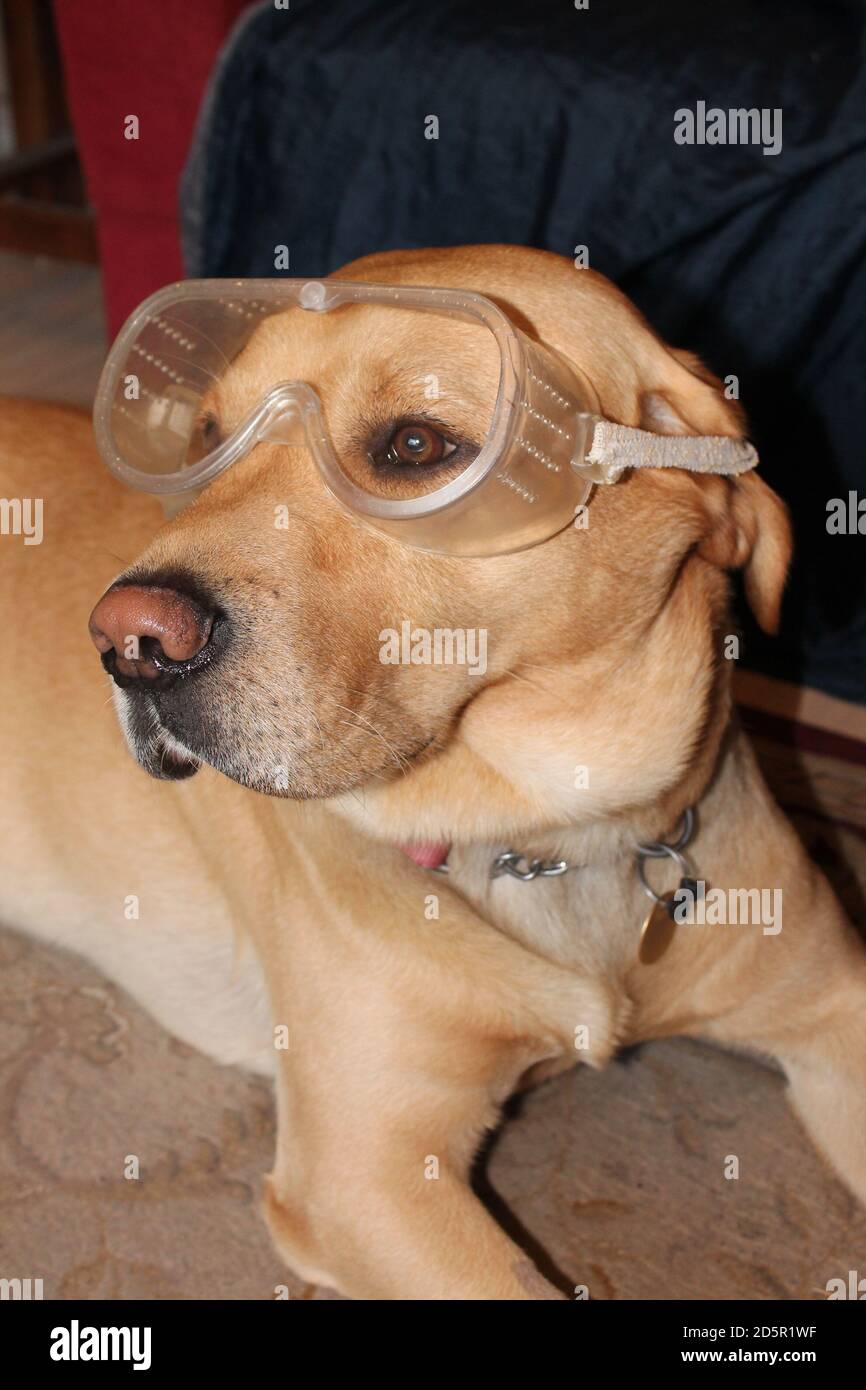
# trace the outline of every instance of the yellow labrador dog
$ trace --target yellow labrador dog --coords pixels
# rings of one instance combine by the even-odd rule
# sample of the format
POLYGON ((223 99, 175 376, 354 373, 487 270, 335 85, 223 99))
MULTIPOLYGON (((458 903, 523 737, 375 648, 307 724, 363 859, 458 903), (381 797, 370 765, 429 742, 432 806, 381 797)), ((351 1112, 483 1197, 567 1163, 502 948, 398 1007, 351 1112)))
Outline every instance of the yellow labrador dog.
MULTIPOLYGON (((275 1161, 265 1185, 265 1216, 277 1248, 298 1273, 357 1299, 533 1299, 560 1297, 472 1195, 466 1175, 481 1138, 515 1087, 580 1062, 600 1067, 622 1044, 679 1033, 779 1058, 798 1114, 835 1171, 866 1201, 866 952, 767 791, 730 707, 729 570, 743 569, 749 603, 765 630, 775 628, 790 549, 785 508, 758 476, 703 477, 675 468, 634 470, 590 496, 586 523, 520 552, 473 560, 421 552, 365 528, 336 502, 298 449, 267 442, 225 472, 166 524, 158 502, 115 483, 95 455, 88 418, 72 410, 6 402, 0 412, 0 494, 45 502, 42 545, 1 538, 5 633, 0 724, 4 789, 0 819, 0 917, 6 923, 81 952, 141 1001, 170 1031, 215 1057, 274 1076, 280 1117, 275 1161), (672 921, 643 891, 636 869, 662 898, 686 875, 733 899, 742 889, 781 892, 784 911, 768 922, 672 921), (486 666, 382 661, 382 633, 412 626, 486 631, 486 666)), ((340 273, 356 281, 471 288, 493 299, 532 337, 560 351, 593 383, 606 418, 658 434, 742 436, 743 419, 697 360, 665 346, 605 278, 544 252, 489 246, 371 256, 340 273)), ((312 322, 292 312, 268 321, 210 399, 207 428, 225 430, 276 380, 310 381, 348 438, 370 399, 403 427, 408 405, 395 362, 424 373, 427 318, 384 325, 365 309, 312 322)), ((470 390, 421 445, 472 433, 470 390)))

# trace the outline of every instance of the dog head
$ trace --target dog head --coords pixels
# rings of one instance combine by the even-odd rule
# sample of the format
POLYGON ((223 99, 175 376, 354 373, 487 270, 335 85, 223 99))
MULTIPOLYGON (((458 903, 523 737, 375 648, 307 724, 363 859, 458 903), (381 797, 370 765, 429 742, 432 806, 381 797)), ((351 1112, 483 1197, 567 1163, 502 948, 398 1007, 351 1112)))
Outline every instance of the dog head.
MULTIPOLYGON (((93 611, 93 636, 116 682, 119 713, 134 754, 154 776, 187 777, 205 762, 248 788, 276 796, 329 798, 376 834, 399 841, 495 838, 528 829, 585 821, 656 802, 713 759, 727 697, 724 651, 729 612, 726 570, 743 567, 748 598, 763 628, 775 628, 791 542, 784 507, 757 475, 709 478, 671 469, 627 472, 616 485, 595 489, 581 523, 524 552, 474 560, 421 552, 365 528, 328 493, 306 451, 265 441, 222 474, 166 526, 93 611)), ((592 382, 607 419, 663 434, 742 435, 741 413, 695 358, 666 348, 626 298, 603 277, 546 252, 486 246, 370 256, 339 273, 350 280, 475 289, 499 304, 525 333, 560 351, 592 382)), ((437 317, 363 307, 349 315, 290 312, 267 319, 208 400, 203 428, 215 437, 231 428, 275 381, 307 380, 323 400, 335 445, 360 463, 379 449, 399 468, 401 439, 414 427, 434 453, 478 448, 478 417, 495 395, 498 362, 465 346, 460 399, 440 401, 433 429, 422 393, 437 317)))

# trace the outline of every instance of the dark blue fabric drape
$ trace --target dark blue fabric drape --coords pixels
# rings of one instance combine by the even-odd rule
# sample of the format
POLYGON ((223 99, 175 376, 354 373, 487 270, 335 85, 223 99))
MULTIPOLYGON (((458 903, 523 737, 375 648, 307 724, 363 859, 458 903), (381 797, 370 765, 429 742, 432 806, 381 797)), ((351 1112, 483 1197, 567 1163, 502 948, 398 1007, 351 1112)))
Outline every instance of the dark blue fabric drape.
POLYGON ((293 0, 287 12, 268 3, 241 23, 215 75, 182 187, 182 214, 189 274, 220 276, 274 275, 274 245, 288 245, 291 275, 320 275, 359 255, 384 248, 510 241, 564 253, 586 243, 591 264, 620 283, 669 342, 698 350, 720 376, 737 375, 766 476, 793 508, 798 550, 780 638, 770 643, 749 627, 745 663, 866 702, 866 535, 828 535, 827 500, 866 492, 866 79, 863 5, 811 0, 731 0, 719 7, 687 0, 593 0, 581 11, 564 0, 498 0, 496 5, 447 0, 423 6, 408 0, 293 0), (710 107, 782 109, 782 150, 770 156, 754 145, 680 145, 674 142, 674 112, 702 101, 710 107), (439 140, 424 139, 425 117, 438 117, 439 140))

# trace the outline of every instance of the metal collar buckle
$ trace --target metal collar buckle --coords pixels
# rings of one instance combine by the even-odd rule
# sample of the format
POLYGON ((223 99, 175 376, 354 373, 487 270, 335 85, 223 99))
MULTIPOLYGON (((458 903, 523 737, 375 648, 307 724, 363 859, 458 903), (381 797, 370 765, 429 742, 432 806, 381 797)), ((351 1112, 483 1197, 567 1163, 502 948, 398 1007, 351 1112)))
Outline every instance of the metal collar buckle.
POLYGON ((672 895, 663 896, 656 893, 646 879, 646 860, 669 858, 675 862, 682 873, 681 886, 693 882, 691 865, 682 852, 692 839, 695 827, 695 812, 693 807, 688 807, 683 813, 681 827, 676 838, 672 843, 654 842, 637 846, 635 864, 638 877, 642 890, 658 905, 668 905, 672 899, 672 895))
MULTIPOLYGON (((530 859, 518 852, 509 850, 498 855, 492 862, 490 873, 491 879, 507 875, 523 882, 530 882, 539 877, 557 877, 582 866, 573 865, 563 860, 552 860, 530 859)), ((430 871, 448 875, 450 869, 447 860, 430 871)))
POLYGON ((576 867, 563 860, 551 860, 547 861, 535 858, 531 860, 526 856, 514 851, 506 851, 495 858, 491 870, 491 877, 495 878, 507 874, 523 882, 530 882, 539 877, 558 877, 576 867))

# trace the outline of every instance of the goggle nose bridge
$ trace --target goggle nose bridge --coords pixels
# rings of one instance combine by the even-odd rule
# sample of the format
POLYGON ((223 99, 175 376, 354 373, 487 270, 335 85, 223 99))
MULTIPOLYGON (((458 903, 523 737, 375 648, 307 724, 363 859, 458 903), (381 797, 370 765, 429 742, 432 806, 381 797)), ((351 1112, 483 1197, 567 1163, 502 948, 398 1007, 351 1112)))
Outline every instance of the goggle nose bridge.
POLYGON ((323 420, 321 402, 315 390, 309 383, 297 380, 278 383, 268 391, 260 404, 254 436, 250 442, 251 446, 259 442, 277 443, 292 447, 309 447, 311 430, 315 424, 317 436, 323 433, 323 420))

